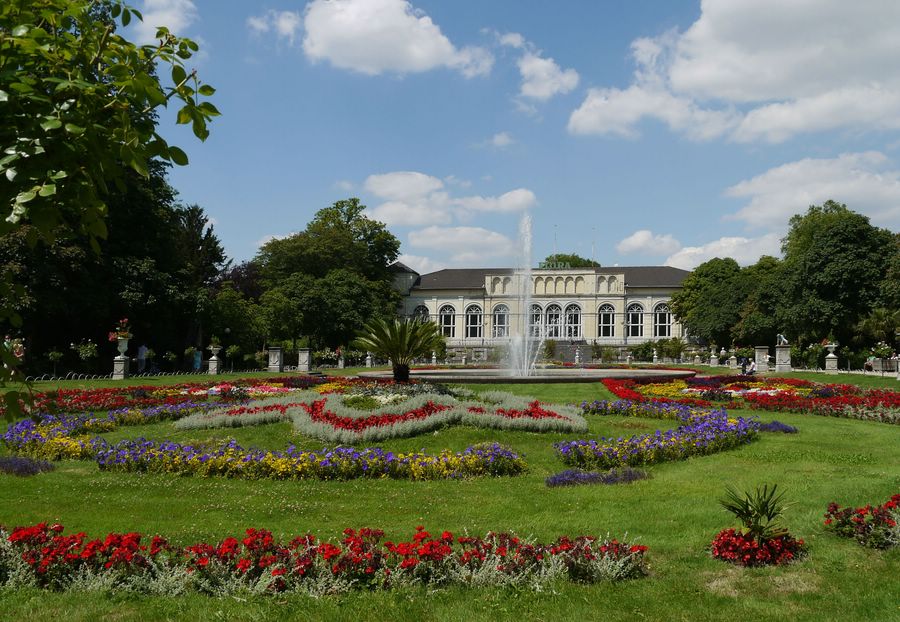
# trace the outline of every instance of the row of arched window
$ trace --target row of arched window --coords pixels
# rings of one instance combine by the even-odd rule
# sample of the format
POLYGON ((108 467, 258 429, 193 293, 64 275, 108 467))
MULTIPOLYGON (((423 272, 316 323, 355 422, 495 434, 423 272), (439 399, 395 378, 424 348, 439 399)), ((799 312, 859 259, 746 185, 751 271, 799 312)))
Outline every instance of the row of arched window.
MULTIPOLYGON (((578 339, 582 337, 582 312, 580 306, 573 303, 562 308, 559 304, 553 303, 543 308, 538 304, 532 304, 528 318, 528 335, 534 337, 578 339)), ((626 337, 644 337, 644 307, 639 303, 630 303, 626 309, 624 328, 626 337)), ((479 304, 471 304, 465 308, 464 338, 483 338, 483 311, 479 304)), ((660 303, 653 307, 653 338, 671 338, 671 313, 667 303, 660 303)), ((603 304, 598 309, 598 337, 603 338, 617 337, 616 312, 612 304, 603 304)), ((510 313, 508 305, 500 304, 493 308, 492 338, 508 337, 510 333, 510 313)), ((456 311, 453 305, 447 304, 439 308, 437 322, 444 337, 456 338, 456 311)), ((427 320, 432 319, 426 306, 420 305, 413 311, 413 316, 427 320)))

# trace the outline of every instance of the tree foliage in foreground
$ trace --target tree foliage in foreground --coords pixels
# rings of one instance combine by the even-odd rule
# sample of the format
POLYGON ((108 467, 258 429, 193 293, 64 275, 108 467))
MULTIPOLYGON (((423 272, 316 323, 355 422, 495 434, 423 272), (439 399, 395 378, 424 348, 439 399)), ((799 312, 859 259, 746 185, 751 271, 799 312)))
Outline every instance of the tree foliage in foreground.
MULTIPOLYGON (((32 247, 40 240, 52 242, 60 225, 89 236, 95 250, 100 250, 96 239, 106 237, 107 197, 112 187, 119 187, 126 170, 133 170, 146 177, 150 160, 157 158, 181 165, 188 163, 186 153, 168 142, 157 132, 155 110, 178 103, 177 123, 191 124, 195 135, 203 141, 208 135, 207 123, 219 113, 213 104, 200 99, 214 94, 213 88, 200 82, 195 72, 188 72, 183 65, 199 47, 193 41, 172 35, 166 28, 158 28, 156 45, 138 46, 116 33, 117 24, 126 25, 142 16, 118 0, 32 0, 0 3, 0 176, 4 177, 0 189, 0 234, 21 233, 32 247)), ((0 276, 0 319, 19 324, 21 320, 9 303, 23 291, 7 272, 0 276)), ((3 347, 0 385, 5 386, 15 375, 17 360, 3 347)), ((19 397, 28 396, 23 391, 7 391, 6 397, 11 413, 16 411, 19 397)))

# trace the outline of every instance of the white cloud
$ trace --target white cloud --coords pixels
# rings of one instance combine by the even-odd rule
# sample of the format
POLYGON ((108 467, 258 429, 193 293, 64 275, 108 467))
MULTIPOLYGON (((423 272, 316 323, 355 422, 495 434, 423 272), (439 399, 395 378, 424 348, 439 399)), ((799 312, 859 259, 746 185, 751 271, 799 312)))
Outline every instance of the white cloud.
POLYGON ((428 257, 408 254, 401 254, 397 259, 420 274, 425 274, 437 271, 446 267, 444 263, 439 261, 434 260, 428 257))
POLYGON ((692 247, 684 247, 666 259, 665 265, 686 269, 692 269, 704 262, 716 257, 723 258, 730 257, 742 265, 749 265, 756 262, 763 255, 771 255, 776 256, 780 254, 780 234, 770 233, 763 236, 754 238, 738 237, 723 237, 700 246, 692 247))
POLYGON ((179 36, 184 36, 184 30, 195 21, 198 15, 196 7, 192 0, 144 0, 142 12, 143 20, 135 23, 136 41, 141 44, 148 44, 156 42, 156 32, 159 27, 165 26, 172 33, 179 36))
POLYGON ((355 189, 355 185, 352 181, 346 180, 340 180, 334 183, 334 188, 346 192, 351 192, 355 189))
POLYGON ((869 216, 874 224, 894 229, 900 228, 900 170, 890 170, 891 164, 883 153, 872 151, 860 153, 848 153, 832 159, 818 159, 808 158, 778 166, 750 179, 739 182, 725 191, 725 196, 748 199, 747 204, 729 218, 742 221, 751 226, 769 228, 784 227, 792 215, 805 212, 809 205, 820 205, 825 201, 831 199, 847 204, 853 210, 869 216))
MULTIPOLYGON (((519 33, 511 32, 502 34, 494 31, 493 33, 500 45, 523 51, 516 63, 522 79, 518 96, 532 100, 545 101, 558 94, 565 94, 576 88, 579 82, 579 75, 575 69, 562 69, 553 58, 544 57, 543 52, 519 33)), ((520 111, 530 114, 537 114, 533 105, 521 100, 515 100, 520 111)))
POLYGON ((368 210, 369 216, 390 225, 422 226, 432 224, 448 224, 456 218, 468 218, 475 212, 514 213, 529 209, 538 203, 533 192, 524 188, 518 188, 497 196, 485 196, 477 195, 454 197, 448 193, 441 179, 415 171, 400 171, 368 176, 363 189, 386 201, 368 210))
POLYGON ((306 32, 303 42, 304 53, 313 61, 326 60, 337 67, 370 75, 386 73, 418 73, 442 67, 456 70, 468 77, 490 74, 494 58, 485 48, 475 47, 457 48, 424 12, 415 8, 406 0, 314 0, 307 5, 305 17, 306 32))
POLYGON ((578 134, 636 135, 638 123, 644 119, 660 119, 672 129, 699 140, 723 136, 742 142, 759 141, 780 142, 800 134, 846 128, 865 131, 900 128, 900 3, 865 0, 849 3, 844 0, 823 0, 791 2, 780 0, 703 0, 699 19, 683 33, 672 31, 651 39, 636 39, 631 46, 636 68, 631 86, 591 89, 582 105, 570 116, 569 131, 578 134))
POLYGON ((485 258, 495 258, 499 257, 510 258, 515 257, 517 253, 515 245, 511 239, 497 232, 478 227, 444 227, 432 226, 424 229, 410 232, 409 237, 410 245, 417 248, 449 252, 452 262, 460 264, 474 263, 482 266, 485 258))
POLYGON ((255 244, 258 248, 260 248, 267 243, 273 240, 283 239, 289 235, 282 235, 270 234, 264 236, 256 241, 255 244))
POLYGON ((302 26, 302 19, 298 11, 278 11, 269 9, 266 13, 261 15, 248 17, 246 22, 251 31, 255 34, 263 34, 272 32, 280 39, 286 40, 292 46, 296 36, 302 26))
POLYGON ((520 58, 517 64, 522 78, 519 96, 545 101, 555 95, 568 93, 578 85, 579 75, 573 68, 563 70, 552 58, 543 58, 537 53, 528 52, 520 58))
POLYGON ((513 144, 515 141, 509 133, 504 131, 495 134, 488 140, 488 144, 496 148, 501 149, 513 144))
POLYGON ((520 188, 505 193, 496 197, 471 196, 451 199, 451 205, 457 206, 468 211, 494 212, 509 213, 525 211, 536 205, 538 200, 531 190, 520 188))
POLYGON ((464 188, 468 188, 472 186, 472 182, 468 180, 458 178, 454 175, 449 175, 444 178, 444 182, 451 185, 455 185, 464 188))
POLYGON ((618 243, 616 247, 617 251, 624 254, 639 253, 650 255, 669 255, 674 253, 681 248, 681 244, 670 234, 661 235, 655 234, 649 230, 638 230, 618 243))

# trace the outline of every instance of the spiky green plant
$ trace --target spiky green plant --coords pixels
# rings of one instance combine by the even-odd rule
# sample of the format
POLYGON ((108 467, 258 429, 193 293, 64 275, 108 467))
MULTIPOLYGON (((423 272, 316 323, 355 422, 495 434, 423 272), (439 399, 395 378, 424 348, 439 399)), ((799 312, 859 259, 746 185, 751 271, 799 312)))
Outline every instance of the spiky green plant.
POLYGON ((748 492, 740 493, 730 486, 726 487, 726 497, 718 501, 722 506, 740 520, 743 525, 742 532, 755 538, 758 543, 787 534, 787 530, 779 524, 779 520, 787 506, 782 502, 784 493, 777 494, 777 484, 771 486, 767 485, 758 486, 753 494, 748 492))
POLYGON ((430 321, 423 321, 416 318, 397 318, 392 320, 375 320, 367 324, 353 343, 354 347, 388 358, 392 363, 394 380, 398 382, 409 382, 409 367, 414 359, 428 355, 439 347, 444 340, 437 325, 430 321))

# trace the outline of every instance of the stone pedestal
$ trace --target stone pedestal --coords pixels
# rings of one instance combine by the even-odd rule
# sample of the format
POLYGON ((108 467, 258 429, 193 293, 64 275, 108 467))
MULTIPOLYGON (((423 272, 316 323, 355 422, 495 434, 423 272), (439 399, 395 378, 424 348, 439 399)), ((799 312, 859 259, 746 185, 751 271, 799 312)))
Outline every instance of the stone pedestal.
POLYGON ((737 357, 733 354, 728 360, 728 367, 732 369, 736 369, 738 366, 737 357))
POLYGON ((117 380, 123 380, 129 376, 130 357, 124 355, 120 355, 115 357, 113 361, 114 365, 112 379, 117 380))
POLYGON ((221 373, 221 360, 217 358, 214 354, 208 361, 208 373, 211 375, 215 375, 221 373))
POLYGON ((626 358, 626 363, 627 365, 631 365, 633 360, 632 356, 629 353, 626 358))
POLYGON ((268 352, 268 364, 267 371, 279 373, 283 371, 283 353, 281 347, 269 347, 268 352))
POLYGON ((776 347, 775 372, 788 372, 792 371, 790 353, 790 345, 780 345, 776 347))
POLYGON ((302 348, 298 350, 298 361, 297 370, 303 372, 309 372, 311 369, 311 357, 309 348, 302 348))
POLYGON ((344 369, 345 367, 345 360, 343 356, 340 356, 338 360, 338 368, 340 369, 344 369))
POLYGON ((693 360, 693 364, 696 365, 700 365, 702 364, 702 360, 700 356, 701 355, 695 355, 693 360))
POLYGON ((755 360, 757 367, 757 372, 760 373, 768 372, 768 346, 755 346, 755 360))
POLYGON ((461 362, 462 366, 466 366, 467 362, 467 358, 466 354, 463 354, 462 357, 461 362))
POLYGON ((656 365, 659 361, 658 353, 655 349, 653 352, 653 357, 652 362, 656 365))
POLYGON ((431 360, 431 364, 433 365, 437 365, 437 360, 436 353, 434 350, 432 353, 431 360))
POLYGON ((832 353, 831 353, 825 357, 825 371, 837 372, 838 368, 838 357, 832 353))
POLYGON ((367 352, 367 355, 365 361, 365 366, 370 369, 373 365, 372 357, 370 352, 367 352))

